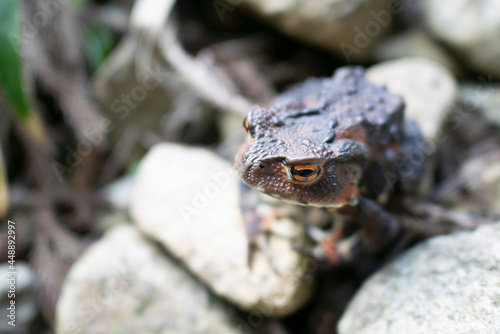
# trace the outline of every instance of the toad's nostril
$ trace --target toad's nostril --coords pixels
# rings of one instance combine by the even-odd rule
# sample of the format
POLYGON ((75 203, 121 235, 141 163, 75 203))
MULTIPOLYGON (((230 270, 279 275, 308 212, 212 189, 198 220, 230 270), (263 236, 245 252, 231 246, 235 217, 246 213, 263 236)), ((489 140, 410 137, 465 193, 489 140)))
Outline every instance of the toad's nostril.
POLYGON ((263 164, 259 164, 259 166, 261 169, 265 169, 265 165, 263 164))

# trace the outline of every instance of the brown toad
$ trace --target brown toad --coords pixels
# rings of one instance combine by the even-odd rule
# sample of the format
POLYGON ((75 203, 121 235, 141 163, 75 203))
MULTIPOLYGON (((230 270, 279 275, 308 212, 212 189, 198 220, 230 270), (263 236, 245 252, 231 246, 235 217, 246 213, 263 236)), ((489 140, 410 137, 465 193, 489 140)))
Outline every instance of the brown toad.
MULTIPOLYGON (((273 108, 254 107, 245 119, 244 127, 249 136, 248 140, 240 149, 236 159, 236 166, 239 176, 247 185, 273 197, 297 204, 325 208, 334 214, 359 224, 361 231, 359 240, 351 244, 349 248, 378 249, 399 232, 398 220, 382 207, 398 179, 398 170, 412 148, 422 143, 423 139, 415 123, 404 120, 404 103, 401 97, 395 95, 365 79, 363 69, 359 67, 345 67, 337 70, 332 78, 310 79, 279 96, 273 108)), ((339 233, 334 233, 321 244, 332 263, 349 256, 348 252, 338 249, 339 233)), ((424 169, 424 161, 416 169, 408 182, 418 179, 424 169)))

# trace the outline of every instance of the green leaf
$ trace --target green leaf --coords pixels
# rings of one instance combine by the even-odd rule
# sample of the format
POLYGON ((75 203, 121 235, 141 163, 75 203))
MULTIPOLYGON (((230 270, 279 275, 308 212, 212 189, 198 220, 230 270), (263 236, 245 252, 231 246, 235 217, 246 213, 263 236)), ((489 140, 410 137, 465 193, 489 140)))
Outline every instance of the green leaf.
POLYGON ((139 168, 142 161, 143 160, 138 160, 134 162, 127 166, 126 170, 126 174, 130 175, 134 175, 137 174, 139 168))
POLYGON ((76 11, 80 11, 87 1, 85 0, 69 0, 69 2, 72 8, 76 11))
POLYGON ((8 197, 8 190, 7 175, 2 150, 0 146, 0 218, 5 217, 7 213, 8 209, 9 202, 8 197))
POLYGON ((24 121, 30 117, 31 111, 31 103, 25 90, 22 73, 22 62, 19 50, 21 38, 20 31, 21 1, 17 0, 0 0, 0 84, 4 87, 5 94, 13 109, 17 117, 24 121))
POLYGON ((107 57, 111 52, 114 46, 115 41, 113 34, 110 29, 106 27, 97 25, 91 25, 87 27, 85 32, 84 47, 89 65, 91 70, 92 71, 96 70, 99 66, 107 57))
POLYGON ((85 0, 70 0, 71 3, 74 7, 79 8, 87 1, 85 0))

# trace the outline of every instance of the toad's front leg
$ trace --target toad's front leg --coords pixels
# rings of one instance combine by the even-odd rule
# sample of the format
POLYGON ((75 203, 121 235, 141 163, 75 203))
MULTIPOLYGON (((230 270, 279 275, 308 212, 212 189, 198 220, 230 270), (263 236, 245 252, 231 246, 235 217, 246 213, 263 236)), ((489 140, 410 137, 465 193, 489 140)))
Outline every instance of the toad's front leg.
POLYGON ((325 240, 329 241, 321 244, 330 263, 333 265, 348 261, 360 253, 366 252, 372 254, 376 253, 383 248, 399 234, 400 230, 400 225, 397 219, 374 201, 365 197, 359 197, 356 205, 352 206, 348 205, 338 209, 330 210, 332 214, 339 216, 345 221, 349 223, 351 222, 359 225, 359 230, 353 234, 347 237, 343 233, 339 232, 340 228, 334 228, 332 232, 325 240))

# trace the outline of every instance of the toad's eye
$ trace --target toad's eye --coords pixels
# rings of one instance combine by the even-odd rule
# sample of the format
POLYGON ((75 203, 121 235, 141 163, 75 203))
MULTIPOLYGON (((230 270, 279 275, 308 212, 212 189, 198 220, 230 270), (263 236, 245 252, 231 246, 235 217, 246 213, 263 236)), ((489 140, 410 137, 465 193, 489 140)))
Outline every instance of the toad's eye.
POLYGON ((300 166, 295 166, 288 168, 288 172, 289 176, 293 181, 301 183, 310 183, 314 181, 319 178, 322 172, 322 167, 315 165, 298 165, 300 166))
POLYGON ((246 133, 249 134, 253 139, 255 136, 255 127, 249 123, 248 118, 245 118, 243 122, 243 127, 246 133))

